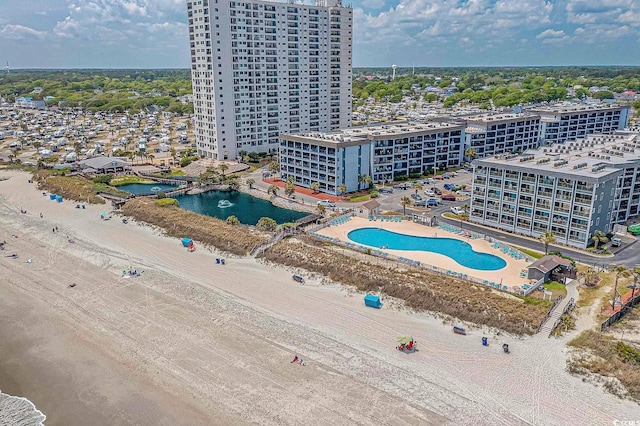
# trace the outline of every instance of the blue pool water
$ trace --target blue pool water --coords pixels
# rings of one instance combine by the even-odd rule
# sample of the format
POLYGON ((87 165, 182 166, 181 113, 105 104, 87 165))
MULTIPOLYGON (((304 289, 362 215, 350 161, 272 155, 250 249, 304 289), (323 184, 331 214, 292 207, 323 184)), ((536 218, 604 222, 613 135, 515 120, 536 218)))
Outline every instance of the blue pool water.
POLYGON ((423 251, 441 254, 451 258, 459 264, 472 269, 488 271, 501 269, 506 266, 506 260, 491 254, 474 251, 469 243, 455 239, 445 238, 420 237, 396 233, 378 228, 362 228, 349 232, 348 238, 357 243, 377 248, 384 246, 389 249, 399 250, 423 251))
POLYGON ((157 183, 149 184, 139 184, 130 184, 118 186, 117 189, 136 195, 144 194, 148 194, 156 192, 165 192, 177 188, 177 185, 161 184, 157 183))

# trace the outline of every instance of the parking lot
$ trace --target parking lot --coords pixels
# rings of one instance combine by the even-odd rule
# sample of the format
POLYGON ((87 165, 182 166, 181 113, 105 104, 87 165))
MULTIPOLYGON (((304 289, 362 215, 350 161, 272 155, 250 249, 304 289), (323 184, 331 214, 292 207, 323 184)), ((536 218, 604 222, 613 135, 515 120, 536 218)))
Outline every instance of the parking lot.
POLYGON ((438 206, 427 207, 415 206, 414 203, 419 200, 411 198, 411 194, 416 194, 416 189, 411 186, 417 180, 407 181, 407 189, 399 189, 389 185, 377 187, 380 191, 380 196, 378 199, 381 205, 380 209, 382 212, 389 211, 403 212, 403 207, 401 201, 403 197, 410 197, 412 204, 406 206, 406 210, 407 214, 421 214, 427 212, 432 215, 439 215, 442 213, 450 211, 452 207, 458 207, 469 203, 469 196, 464 194, 457 194, 453 191, 445 190, 444 184, 459 185, 466 185, 466 189, 470 191, 471 187, 472 173, 462 170, 455 176, 445 179, 428 182, 427 178, 418 180, 422 183, 422 189, 418 190, 417 194, 421 197, 421 201, 427 201, 430 199, 435 198, 439 204, 438 206), (425 195, 425 190, 430 190, 435 187, 441 191, 440 195, 432 196, 425 195), (442 200, 441 195, 452 194, 456 196, 456 201, 452 201, 442 200), (391 193, 385 193, 390 187, 394 191, 391 193))

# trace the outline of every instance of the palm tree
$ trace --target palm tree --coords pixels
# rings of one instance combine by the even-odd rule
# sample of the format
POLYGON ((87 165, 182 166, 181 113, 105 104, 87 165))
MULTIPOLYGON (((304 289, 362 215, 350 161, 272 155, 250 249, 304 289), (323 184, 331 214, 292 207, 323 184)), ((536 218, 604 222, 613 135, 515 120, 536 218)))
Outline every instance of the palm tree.
POLYGON ((250 189, 252 189, 254 184, 255 184, 255 179, 251 178, 248 178, 246 182, 250 189))
POLYGON ((239 219, 236 216, 232 215, 228 217, 227 217, 226 221, 227 223, 232 225, 236 225, 239 223, 239 219))
POLYGON ((604 232, 597 229, 592 237, 593 242, 594 240, 594 247, 597 251, 599 243, 607 243, 609 240, 604 232))
POLYGON ((277 196, 279 189, 279 187, 275 185, 271 185, 268 189, 267 192, 267 194, 271 194, 275 197, 277 196))
POLYGON ((287 197, 291 197, 295 192, 295 184, 290 182, 287 182, 285 185, 285 194, 287 197))
POLYGON ((343 183, 338 186, 338 190, 340 194, 344 194, 347 190, 347 186, 343 183))
POLYGON ((403 207, 403 215, 406 215, 406 206, 411 204, 411 200, 409 197, 405 196, 401 199, 400 203, 403 207))
POLYGON ((321 204, 318 204, 316 208, 320 215, 324 215, 326 211, 326 209, 325 205, 321 204))
POLYGON ((153 159, 154 161, 155 157, 153 154, 146 154, 146 158, 151 161, 152 165, 153 163, 153 159))
POLYGON ((278 161, 273 161, 269 163, 268 168, 269 171, 274 174, 278 173, 280 169, 280 165, 278 161))
POLYGON ((231 177, 227 180, 227 184, 228 186, 230 191, 236 191, 238 190, 240 185, 239 184, 236 177, 231 177))
POLYGON ((317 193, 320 187, 320 186, 319 182, 312 182, 310 185, 310 189, 314 192, 312 193, 317 193))
POLYGON ((616 301, 619 296, 618 287, 618 282, 619 278, 623 277, 627 277, 632 271, 628 270, 625 265, 618 265, 612 270, 615 274, 615 284, 613 298, 611 303, 611 307, 615 309, 615 305, 616 301))
POLYGON ((557 241, 555 235, 550 231, 545 231, 545 233, 541 235, 540 234, 539 240, 544 244, 545 250, 545 255, 549 254, 548 253, 548 248, 550 244, 555 244, 557 241))
POLYGON ((295 177, 293 175, 289 175, 286 179, 286 183, 291 184, 295 184, 295 177))
POLYGON ((584 280, 584 285, 588 287, 590 287, 594 286, 597 282, 597 272, 592 268, 587 268, 582 274, 582 276, 584 280))
POLYGON ((169 151, 171 157, 175 165, 176 161, 177 156, 177 152, 175 148, 171 147, 169 151))
POLYGON ((415 194, 418 194, 419 191, 423 189, 423 185, 417 182, 414 182, 412 186, 415 190, 415 194))
POLYGON ((465 150, 465 156, 471 160, 472 160, 477 156, 477 152, 475 148, 469 148, 465 150))
POLYGON ((229 167, 226 163, 220 163, 218 167, 218 168, 220 171, 221 175, 223 175, 224 176, 226 171, 230 168, 229 167))

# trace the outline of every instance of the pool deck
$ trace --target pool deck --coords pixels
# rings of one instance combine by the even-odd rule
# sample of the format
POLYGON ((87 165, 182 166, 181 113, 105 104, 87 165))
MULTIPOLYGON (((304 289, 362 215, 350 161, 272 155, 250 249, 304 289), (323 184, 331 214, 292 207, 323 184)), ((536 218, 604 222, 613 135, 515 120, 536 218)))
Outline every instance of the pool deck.
POLYGON ((319 231, 318 234, 337 239, 341 241, 353 243, 347 236, 349 232, 362 228, 379 228, 398 233, 414 236, 457 239, 469 243, 475 251, 492 254, 505 260, 507 264, 502 269, 491 271, 483 271, 462 266, 447 256, 435 253, 422 251, 400 250, 381 249, 377 246, 373 248, 397 257, 402 257, 420 262, 422 266, 429 265, 453 272, 465 274, 483 281, 493 282, 505 286, 511 291, 513 286, 519 287, 523 284, 531 284, 527 278, 520 275, 521 271, 526 269, 535 259, 531 259, 528 263, 525 258, 518 260, 493 247, 491 243, 482 239, 471 239, 439 228, 416 224, 410 221, 392 222, 369 221, 368 219, 353 216, 350 220, 339 225, 332 225, 319 231))

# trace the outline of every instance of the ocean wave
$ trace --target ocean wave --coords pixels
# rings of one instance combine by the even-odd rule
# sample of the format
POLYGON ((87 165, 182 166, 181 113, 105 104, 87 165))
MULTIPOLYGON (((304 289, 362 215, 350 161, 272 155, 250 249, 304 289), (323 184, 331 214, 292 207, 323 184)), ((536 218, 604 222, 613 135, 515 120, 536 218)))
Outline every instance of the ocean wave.
POLYGON ((44 422, 46 419, 46 415, 39 411, 32 402, 25 398, 8 395, 0 392, 0 425, 25 426, 44 426, 44 422))

